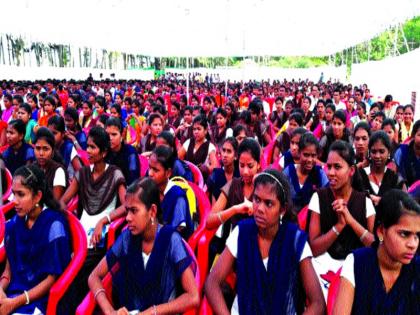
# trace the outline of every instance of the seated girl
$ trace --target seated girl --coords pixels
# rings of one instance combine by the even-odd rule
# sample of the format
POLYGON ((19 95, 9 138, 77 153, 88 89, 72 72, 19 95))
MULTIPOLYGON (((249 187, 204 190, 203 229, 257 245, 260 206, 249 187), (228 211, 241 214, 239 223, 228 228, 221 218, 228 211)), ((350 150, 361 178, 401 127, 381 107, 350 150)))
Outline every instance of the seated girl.
POLYGON ((208 125, 207 120, 204 115, 200 115, 195 117, 193 121, 193 137, 184 142, 178 153, 178 157, 182 160, 186 160, 198 166, 202 172, 204 176, 210 175, 213 169, 218 166, 216 155, 216 148, 213 143, 210 142, 208 132, 208 125))
POLYGON ((149 157, 156 146, 156 138, 163 130, 165 123, 161 115, 154 113, 148 117, 148 127, 149 131, 146 136, 141 139, 140 144, 138 148, 138 152, 144 156, 149 157))
POLYGON ((37 129, 39 128, 36 121, 31 118, 32 114, 32 112, 31 107, 27 104, 25 103, 20 105, 17 114, 17 118, 20 119, 25 123, 26 127, 25 138, 24 138, 26 143, 31 144, 33 143, 37 129))
POLYGON ((61 211, 58 203, 51 194, 45 181, 45 174, 37 167, 33 165, 18 168, 14 175, 12 189, 15 197, 14 201, 16 214, 6 225, 5 241, 6 255, 7 256, 5 269, 0 279, 0 314, 45 314, 48 301, 48 293, 55 281, 63 272, 69 263, 71 258, 70 238, 68 224, 65 214, 61 211))
POLYGON ((140 165, 138 155, 134 147, 125 143, 123 140, 123 131, 120 119, 115 117, 109 117, 106 122, 105 129, 108 134, 110 138, 110 149, 107 155, 106 160, 108 164, 118 167, 122 172, 125 178, 127 185, 129 185, 133 182, 140 177, 140 165))
POLYGON ((261 148, 256 140, 251 138, 246 138, 239 146, 238 151, 239 171, 240 177, 234 177, 221 188, 221 192, 217 201, 213 204, 211 212, 207 218, 205 226, 209 229, 215 229, 221 227, 217 233, 212 245, 212 254, 221 253, 225 245, 225 242, 232 228, 236 226, 240 220, 252 215, 252 203, 251 203, 253 188, 253 179, 260 169, 261 148))
POLYGON ((352 142, 350 131, 346 127, 346 115, 343 110, 339 110, 334 113, 332 122, 331 127, 326 130, 326 134, 321 138, 320 142, 321 152, 321 156, 320 160, 325 163, 327 159, 330 147, 333 142, 337 140, 341 140, 350 143, 352 142))
POLYGON ((268 170, 255 176, 252 207, 253 211, 253 218, 241 221, 228 238, 226 247, 209 275, 205 287, 207 299, 216 314, 301 314, 305 307, 305 294, 306 296, 306 306, 305 313, 312 314, 325 314, 325 303, 311 261, 312 253, 307 241, 307 235, 294 224, 289 221, 289 191, 287 181, 282 174, 275 170, 268 170), (236 265, 237 285, 237 294, 230 313, 222 294, 221 284, 232 271, 236 265))
POLYGON ((93 104, 88 101, 84 101, 82 105, 82 109, 79 114, 79 123, 83 130, 87 130, 87 132, 96 124, 96 120, 94 119, 93 118, 93 104))
POLYGON ((172 177, 182 177, 188 181, 194 182, 194 178, 192 172, 190 168, 185 161, 178 159, 176 146, 175 139, 171 132, 167 131, 162 131, 158 136, 156 140, 157 146, 165 146, 171 149, 173 153, 174 157, 174 163, 172 169, 172 177))
POLYGON ((81 161, 77 153, 74 143, 70 140, 65 137, 65 125, 64 118, 60 116, 54 116, 48 120, 48 128, 53 134, 55 138, 56 149, 60 154, 63 159, 64 164, 69 174, 70 178, 73 178, 74 174, 79 171, 82 166, 81 161))
POLYGON ((233 133, 232 129, 227 126, 227 115, 226 111, 222 108, 218 108, 215 115, 216 119, 216 125, 212 126, 211 131, 211 137, 212 143, 213 143, 220 149, 224 140, 228 137, 232 137, 233 133))
POLYGON ((207 190, 211 198, 211 203, 214 204, 219 197, 222 188, 226 183, 230 181, 235 177, 240 177, 239 169, 237 161, 238 144, 235 138, 231 137, 225 139, 222 145, 221 150, 221 156, 222 168, 215 168, 210 176, 207 181, 207 190))
POLYGON ((85 133, 79 124, 78 120, 78 116, 77 109, 72 107, 68 107, 64 113, 64 118, 66 130, 65 132, 66 138, 73 142, 74 146, 75 146, 76 150, 86 150, 87 146, 87 138, 85 133))
POLYGON ((280 133, 280 135, 276 138, 275 142, 275 146, 273 150, 273 155, 272 159, 274 162, 278 158, 280 154, 284 154, 290 147, 290 137, 292 133, 296 128, 301 127, 302 127, 303 123, 303 118, 301 114, 299 113, 293 113, 289 116, 288 121, 288 125, 286 130, 280 133))
POLYGON ((36 160, 35 164, 45 173, 47 184, 55 199, 59 201, 66 189, 68 182, 68 176, 66 171, 59 156, 55 154, 55 141, 54 136, 49 129, 45 127, 39 128, 34 141, 34 149, 36 160))
POLYGON ((369 166, 358 169, 358 175, 352 186, 361 191, 368 192, 371 200, 373 201, 374 205, 378 205, 381 198, 391 189, 406 189, 403 179, 396 173, 386 166, 390 159, 391 143, 388 136, 385 132, 380 130, 373 133, 369 141, 369 166))
POLYGON ((411 135, 411 141, 407 144, 401 144, 395 153, 394 159, 398 167, 398 171, 400 175, 404 178, 409 186, 413 184, 417 180, 420 178, 420 120, 417 120, 414 124, 411 135))
MULTIPOLYGON (((329 271, 336 272, 342 265, 344 259, 352 250, 365 246, 370 246, 373 241, 373 229, 375 217, 375 210, 371 200, 367 198, 365 193, 359 192, 352 188, 352 178, 355 172, 353 149, 349 143, 342 141, 336 141, 331 146, 327 161, 327 174, 329 181, 329 187, 321 188, 313 195, 308 206, 310 211, 309 236, 311 248, 314 255, 314 267, 319 276, 329 271)), ((326 298, 328 285, 320 278, 326 298)))
POLYGON ((301 138, 303 134, 307 133, 307 130, 301 127, 297 127, 299 128, 294 129, 291 134, 290 137, 290 143, 289 148, 278 160, 278 164, 273 168, 277 168, 277 167, 281 170, 285 169, 287 167, 291 164, 298 164, 299 162, 300 157, 299 152, 299 143, 301 138))
POLYGON ((355 148, 356 160, 356 165, 357 169, 366 167, 369 165, 368 152, 368 146, 369 140, 371 133, 369 124, 366 122, 360 122, 355 126, 353 135, 354 139, 353 144, 355 148))
POLYGON ((104 314, 128 314, 134 311, 138 314, 175 314, 182 313, 189 309, 198 307, 200 299, 194 277, 191 258, 188 253, 179 234, 170 225, 163 226, 158 222, 161 215, 159 190, 156 184, 150 179, 145 178, 132 184, 127 190, 125 206, 127 211, 126 218, 128 225, 128 229, 123 231, 115 243, 89 277, 89 287, 104 314), (112 275, 114 297, 113 304, 108 299, 102 286, 101 279, 110 271, 112 275), (181 286, 183 293, 177 296, 177 289, 181 286), (117 264, 119 268, 114 268, 117 264))
POLYGON ((34 151, 31 145, 27 144, 24 140, 26 129, 25 123, 22 120, 18 119, 17 120, 13 120, 8 124, 6 138, 7 136, 7 142, 9 146, 2 155, 6 168, 11 172, 12 176, 16 170, 20 167, 26 165, 31 164, 35 159, 34 151))
POLYGON ((316 165, 317 155, 319 148, 319 143, 312 133, 307 132, 300 137, 298 152, 299 158, 299 164, 290 163, 284 170, 283 173, 289 181, 291 196, 293 203, 293 209, 296 214, 298 212, 304 207, 309 204, 311 198, 316 189, 327 186, 328 184, 328 179, 325 173, 319 165, 316 165))
POLYGON ((105 253, 105 243, 103 239, 107 229, 97 223, 104 219, 111 222, 111 213, 119 204, 123 204, 126 190, 125 185, 125 179, 122 173, 116 166, 110 165, 105 162, 105 158, 110 148, 110 140, 108 135, 105 130, 99 127, 93 127, 90 131, 88 137, 88 144, 87 151, 91 165, 82 167, 75 175, 73 180, 61 199, 61 202, 64 206, 78 193, 78 210, 81 223, 86 233, 88 242, 88 252, 86 260, 82 269, 75 280, 72 285, 77 288, 77 293, 69 304, 76 309, 87 292, 87 277, 103 256, 105 253))
POLYGON ((333 314, 337 315, 358 314, 374 315, 385 314, 393 315, 402 314, 420 314, 419 294, 420 280, 420 258, 417 252, 419 245, 420 223, 420 206, 404 192, 396 190, 391 190, 380 201, 377 214, 376 236, 378 241, 373 247, 360 249, 347 256, 342 269, 338 295, 334 307, 333 314))
POLYGON ((193 116, 193 107, 187 105, 184 109, 183 118, 180 124, 177 128, 175 132, 176 137, 180 140, 181 143, 184 143, 185 141, 193 136, 193 130, 192 126, 193 116))
POLYGON ((48 121, 51 118, 57 115, 56 110, 57 104, 55 98, 51 96, 47 96, 44 100, 42 106, 42 110, 38 112, 38 125, 41 127, 47 127, 48 121))
POLYGON ((163 223, 168 224, 177 229, 181 232, 182 236, 186 239, 192 234, 194 226, 192 222, 187 199, 185 191, 180 187, 174 184, 170 179, 172 176, 172 168, 174 164, 174 155, 171 149, 166 146, 159 146, 155 148, 149 160, 149 177, 154 180, 158 187, 160 192, 161 205, 163 213, 163 223))

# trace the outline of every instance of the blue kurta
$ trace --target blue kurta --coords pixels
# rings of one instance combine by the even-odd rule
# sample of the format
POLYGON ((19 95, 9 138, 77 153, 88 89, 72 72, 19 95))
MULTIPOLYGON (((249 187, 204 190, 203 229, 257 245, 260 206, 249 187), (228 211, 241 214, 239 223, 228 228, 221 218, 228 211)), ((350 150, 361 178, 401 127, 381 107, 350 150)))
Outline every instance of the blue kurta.
POLYGON ((6 167, 11 173, 13 175, 16 170, 20 167, 26 165, 27 161, 31 161, 31 162, 35 161, 35 155, 32 146, 24 142, 23 142, 22 146, 17 150, 19 151, 15 151, 10 146, 3 154, 3 159, 5 163, 6 167))
POLYGON ((152 306, 168 302, 171 297, 182 274, 191 264, 192 260, 185 247, 179 234, 171 226, 165 226, 158 229, 157 235, 149 259, 145 267, 142 252, 142 240, 141 236, 134 236, 127 229, 122 233, 113 246, 107 253, 106 257, 108 269, 112 270, 113 282, 113 286, 117 301, 113 301, 117 307, 125 306, 129 311, 136 310, 143 311, 152 306), (113 268, 116 264, 120 264, 115 272, 113 268))
MULTIPOLYGON (((71 258, 70 238, 67 220, 62 213, 47 208, 43 210, 33 225, 31 229, 27 228, 25 219, 15 216, 6 224, 5 245, 7 258, 9 262, 11 270, 11 281, 6 292, 8 297, 14 297, 22 294, 24 290, 30 290, 44 280, 49 275, 53 275, 57 276, 61 275, 69 263, 71 258)), ((32 301, 29 305, 25 305, 16 310, 17 313, 32 314, 36 307, 44 313, 45 313, 48 300, 48 294, 40 299, 32 301)))

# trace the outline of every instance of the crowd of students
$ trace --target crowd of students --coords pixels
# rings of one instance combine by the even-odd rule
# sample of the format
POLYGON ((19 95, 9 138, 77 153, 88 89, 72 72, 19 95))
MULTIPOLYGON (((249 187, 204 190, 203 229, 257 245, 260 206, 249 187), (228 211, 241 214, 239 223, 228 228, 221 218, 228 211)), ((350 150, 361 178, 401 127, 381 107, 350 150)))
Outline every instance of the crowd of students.
POLYGON ((204 291, 208 303, 216 314, 324 314, 330 284, 325 274, 341 274, 340 288, 332 310, 333 314, 420 314, 420 258, 418 254, 420 230, 419 182, 420 178, 420 121, 414 121, 414 106, 398 104, 389 94, 383 99, 373 98, 367 85, 354 87, 336 82, 287 81, 234 83, 193 81, 187 94, 186 81, 164 78, 153 81, 74 81, 0 82, 0 146, 2 167, 13 175, 11 202, 15 204, 15 215, 7 219, 4 243, 6 259, 0 281, 0 314, 45 314, 49 290, 71 260, 71 243, 66 208, 77 197, 77 216, 87 236, 88 253, 83 266, 63 298, 58 314, 73 314, 90 289, 103 314, 178 314, 199 306, 202 299, 196 282, 194 260, 185 244, 197 228, 187 191, 171 179, 178 176, 193 182, 194 174, 189 163, 195 164, 202 176, 211 210, 203 220, 206 230, 217 230, 210 244, 210 268, 204 291), (124 217, 127 225, 110 249, 105 248, 110 223, 124 217), (106 295, 101 281, 108 272, 112 274, 113 299, 106 295), (236 287, 228 288, 225 280, 233 272, 237 275, 236 287))

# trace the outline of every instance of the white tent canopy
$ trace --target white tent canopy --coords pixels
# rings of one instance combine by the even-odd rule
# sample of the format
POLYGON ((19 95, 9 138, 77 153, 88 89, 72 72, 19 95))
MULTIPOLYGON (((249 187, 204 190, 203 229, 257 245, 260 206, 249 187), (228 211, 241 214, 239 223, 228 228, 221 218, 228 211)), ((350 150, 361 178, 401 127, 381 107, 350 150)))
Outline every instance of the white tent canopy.
POLYGON ((387 28, 420 14, 420 0, 359 0, 347 1, 325 0, 316 1, 310 0, 290 1, 268 0, 155 0, 151 1, 125 0, 40 0, 36 1, 24 0, 13 0, 2 3, 2 16, 0 20, 0 32, 21 35, 30 40, 60 44, 66 44, 153 56, 269 56, 322 56, 329 55, 370 39, 387 28))

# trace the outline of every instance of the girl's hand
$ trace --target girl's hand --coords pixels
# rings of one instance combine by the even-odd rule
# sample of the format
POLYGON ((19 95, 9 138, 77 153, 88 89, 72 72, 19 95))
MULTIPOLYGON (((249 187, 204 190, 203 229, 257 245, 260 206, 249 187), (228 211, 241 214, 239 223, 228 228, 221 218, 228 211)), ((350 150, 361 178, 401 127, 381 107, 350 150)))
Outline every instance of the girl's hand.
POLYGON ((347 207, 347 203, 342 199, 336 199, 332 204, 333 208, 336 212, 340 220, 340 216, 344 217, 346 224, 350 224, 350 223, 353 219, 347 207))
POLYGON ((245 198, 244 202, 236 206, 237 208, 237 213, 240 214, 248 214, 249 216, 253 215, 253 206, 252 202, 248 200, 245 198))
POLYGON ((0 301, 7 298, 7 296, 2 288, 0 288, 0 301))
POLYGON ((71 140, 73 143, 76 139, 73 132, 69 130, 68 129, 65 133, 65 136, 70 140, 71 140))
POLYGON ((130 311, 129 313, 128 310, 124 307, 123 307, 119 309, 114 313, 117 315, 130 315, 130 311))
POLYGON ((12 298, 3 298, 5 299, 0 299, 0 315, 7 315, 13 312, 17 307, 16 303, 16 299, 12 298))
POLYGON ((102 221, 103 220, 99 220, 95 227, 95 228, 90 240, 90 244, 95 247, 101 241, 102 237, 102 233, 104 224, 102 221))
POLYGON ((372 201, 375 206, 377 206, 379 203, 381 199, 381 197, 370 194, 369 197, 372 201))

